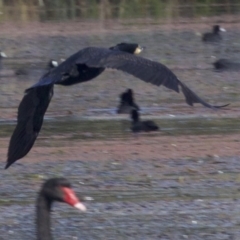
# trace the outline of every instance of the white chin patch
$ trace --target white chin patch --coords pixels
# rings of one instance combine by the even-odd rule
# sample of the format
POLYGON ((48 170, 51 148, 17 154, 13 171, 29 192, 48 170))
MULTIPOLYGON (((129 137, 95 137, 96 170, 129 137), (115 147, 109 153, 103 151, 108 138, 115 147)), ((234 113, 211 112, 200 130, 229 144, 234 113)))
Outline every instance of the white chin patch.
POLYGON ((225 32, 227 31, 223 28, 220 28, 220 31, 225 32))
POLYGON ((58 65, 58 62, 56 61, 52 61, 52 65, 55 67, 59 66, 58 65))
POLYGON ((81 211, 85 212, 87 210, 85 206, 84 204, 83 206, 83 204, 79 202, 77 203, 73 206, 81 211))
POLYGON ((134 53, 135 54, 140 54, 142 52, 142 48, 141 47, 137 47, 134 53))
POLYGON ((1 57, 5 57, 6 59, 7 55, 3 52, 0 53, 1 57))

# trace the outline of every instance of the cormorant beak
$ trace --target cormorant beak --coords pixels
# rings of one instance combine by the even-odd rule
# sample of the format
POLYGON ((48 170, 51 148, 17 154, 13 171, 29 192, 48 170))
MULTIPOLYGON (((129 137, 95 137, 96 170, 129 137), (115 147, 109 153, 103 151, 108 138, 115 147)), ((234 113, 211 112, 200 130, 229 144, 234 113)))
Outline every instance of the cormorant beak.
POLYGON ((136 49, 135 48, 134 54, 139 54, 146 48, 139 45, 136 49))
POLYGON ((226 29, 220 27, 220 31, 225 32, 226 32, 226 29))

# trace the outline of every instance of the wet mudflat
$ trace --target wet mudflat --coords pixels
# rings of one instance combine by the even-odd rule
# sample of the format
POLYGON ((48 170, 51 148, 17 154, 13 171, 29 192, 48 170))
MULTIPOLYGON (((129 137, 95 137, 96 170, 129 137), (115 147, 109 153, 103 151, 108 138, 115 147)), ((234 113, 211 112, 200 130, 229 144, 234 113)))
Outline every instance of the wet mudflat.
POLYGON ((232 102, 228 110, 214 111, 198 106, 191 108, 185 104, 182 95, 144 83, 128 75, 114 71, 107 71, 96 80, 71 87, 55 87, 55 94, 48 110, 43 128, 38 140, 29 154, 7 170, 1 170, 0 179, 0 222, 1 240, 34 239, 34 218, 36 193, 44 179, 63 175, 71 181, 76 192, 84 199, 91 196, 93 201, 85 201, 89 211, 83 214, 63 204, 55 204, 52 215, 53 233, 55 239, 151 239, 236 240, 240 239, 240 184, 239 114, 239 73, 215 73, 212 68, 213 57, 229 57, 238 59, 240 49, 239 38, 240 28, 238 24, 227 24, 228 31, 221 46, 203 45, 196 33, 208 30, 210 25, 178 26, 177 30, 156 25, 143 29, 140 25, 129 30, 115 29, 109 24, 109 30, 100 30, 74 23, 69 25, 54 24, 38 25, 34 27, 7 30, 2 28, 1 47, 11 57, 2 63, 0 100, 1 116, 0 148, 3 169, 9 138, 14 126, 18 105, 25 88, 35 83, 45 70, 45 63, 51 58, 64 58, 86 46, 110 46, 123 41, 137 42, 148 47, 143 56, 166 64, 173 69, 180 79, 205 99, 215 104, 232 102), (119 93, 130 87, 135 91, 136 99, 141 107, 151 109, 142 113, 157 120, 162 130, 158 133, 135 137, 127 130, 129 125, 128 116, 117 117, 114 110, 117 105, 119 93), (26 69, 27 75, 16 76, 14 72, 20 68, 26 69))
MULTIPOLYGON (((48 177, 67 176, 77 193, 86 203, 88 211, 83 214, 68 206, 58 203, 54 205, 54 210, 52 214, 53 232, 56 239, 195 239, 238 239, 240 235, 239 227, 240 215, 240 190, 239 186, 240 178, 240 153, 239 144, 240 134, 225 131, 209 134, 203 132, 194 135, 194 127, 190 132, 183 129, 180 133, 166 134, 163 126, 163 131, 158 133, 141 135, 137 137, 128 132, 115 138, 105 131, 98 137, 101 127, 94 133, 89 132, 72 139, 72 132, 82 132, 75 128, 62 128, 55 132, 56 124, 46 121, 47 132, 43 132, 35 146, 27 157, 18 162, 7 170, 2 170, 0 192, 1 196, 0 207, 1 217, 0 221, 1 239, 33 239, 34 231, 34 204, 37 192, 41 183, 48 177), (92 200, 88 201, 90 196, 92 200)), ((0 152, 5 153, 7 145, 7 138, 2 135, 0 143, 0 152)), ((181 120, 179 124, 175 124, 175 130, 181 126, 181 120)), ((90 123, 96 130, 97 123, 90 123)))
POLYGON ((63 175, 67 176, 74 183, 74 187, 80 196, 91 196, 95 199, 87 204, 88 212, 84 214, 79 213, 67 206, 56 204, 52 215, 53 223, 53 230, 55 239, 192 239, 236 239, 240 236, 239 227, 239 158, 225 158, 217 161, 213 159, 179 159, 163 161, 155 160, 130 160, 122 162, 108 161, 100 162, 96 160, 91 161, 77 160, 60 161, 56 164, 52 162, 37 163, 19 166, 2 175, 1 186, 1 195, 4 200, 1 204, 1 216, 0 228, 2 232, 2 239, 33 239, 34 229, 34 201, 38 187, 42 181, 39 177, 39 172, 44 172, 43 176, 48 177, 63 175))

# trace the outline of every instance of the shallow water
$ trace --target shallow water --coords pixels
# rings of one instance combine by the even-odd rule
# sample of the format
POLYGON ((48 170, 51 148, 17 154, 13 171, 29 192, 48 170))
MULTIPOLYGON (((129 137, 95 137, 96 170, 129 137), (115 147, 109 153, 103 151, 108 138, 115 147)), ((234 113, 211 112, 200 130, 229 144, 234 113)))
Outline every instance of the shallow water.
MULTIPOLYGON (((45 120, 41 133, 41 137, 46 138, 53 136, 62 136, 62 138, 69 141, 74 140, 105 140, 122 138, 126 138, 133 134, 130 132, 131 122, 127 116, 105 117, 100 118, 96 117, 63 117, 57 119, 45 120)), ((178 116, 171 116, 167 118, 149 116, 142 119, 152 119, 157 123, 161 131, 153 133, 156 135, 168 135, 175 136, 188 135, 223 134, 240 133, 240 123, 238 118, 231 118, 223 117, 225 118, 195 116, 186 116, 182 118, 178 116)), ((16 122, 2 122, 0 124, 0 137, 6 137, 10 136, 14 129, 16 122)))

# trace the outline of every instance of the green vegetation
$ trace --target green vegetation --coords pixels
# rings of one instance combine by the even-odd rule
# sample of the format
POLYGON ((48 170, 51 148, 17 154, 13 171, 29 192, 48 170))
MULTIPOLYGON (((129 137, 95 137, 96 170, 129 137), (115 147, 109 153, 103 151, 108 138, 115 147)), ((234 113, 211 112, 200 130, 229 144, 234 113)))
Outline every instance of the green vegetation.
POLYGON ((101 20, 106 19, 122 19, 137 18, 164 19, 184 17, 214 16, 224 14, 234 14, 239 12, 240 8, 240 4, 238 0, 129 0, 131 1, 125 0, 0 0, 0 22, 9 20, 32 21, 34 20, 39 21, 45 21, 77 19, 97 19, 101 20))
MULTIPOLYGON (((37 144, 49 146, 50 142, 44 141, 50 137, 55 136, 55 140, 51 142, 51 146, 54 147, 59 146, 61 140, 63 140, 63 145, 65 140, 69 141, 74 140, 80 140, 89 141, 98 139, 103 140, 107 139, 111 141, 115 139, 128 138, 133 136, 132 132, 129 130, 130 124, 130 120, 102 119, 104 120, 88 119, 78 119, 72 120, 68 118, 64 118, 60 121, 45 121, 37 144)), ((151 133, 150 136, 154 136, 159 134, 168 136, 187 135, 221 134, 238 133, 240 132, 240 123, 238 118, 231 118, 203 117, 201 118, 197 116, 196 117, 178 118, 166 118, 168 119, 160 118, 151 118, 160 126, 161 130, 155 133, 151 133)), ((14 125, 9 125, 9 122, 0 124, 0 137, 5 137, 10 135, 13 131, 14 125)))

